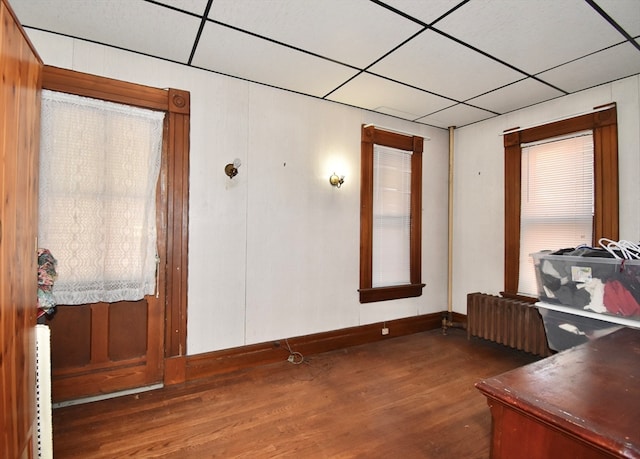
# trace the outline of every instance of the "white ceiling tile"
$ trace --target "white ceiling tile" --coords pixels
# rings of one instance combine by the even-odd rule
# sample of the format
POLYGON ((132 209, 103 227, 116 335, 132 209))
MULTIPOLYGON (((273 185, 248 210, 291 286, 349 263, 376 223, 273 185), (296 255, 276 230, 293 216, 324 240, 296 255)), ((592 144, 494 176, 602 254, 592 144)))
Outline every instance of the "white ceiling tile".
POLYGON ((348 67, 281 46, 229 28, 208 22, 204 27, 200 42, 192 62, 194 66, 237 77, 315 96, 322 97, 339 85, 353 76, 357 71, 348 67))
POLYGON ((472 0, 438 23, 437 28, 497 58, 510 63, 520 70, 533 74, 546 70, 575 58, 583 56, 622 41, 623 37, 599 14, 583 0, 541 1, 522 1, 504 0, 484 1, 472 0))
POLYGON ((251 2, 249 9, 247 3, 234 0, 215 0, 208 17, 244 30, 250 30, 254 33, 358 68, 364 68, 389 51, 419 30, 421 26, 367 0, 299 0, 259 1, 251 2))
POLYGON ((175 8, 193 13, 201 16, 204 14, 208 0, 155 0, 159 3, 167 5, 175 8))
POLYGON ((640 51, 628 42, 564 65, 538 75, 538 77, 566 91, 573 92, 633 75, 640 74, 640 51))
POLYGON ((518 82, 466 101, 466 102, 475 106, 496 112, 501 114, 558 97, 564 95, 562 92, 532 78, 527 78, 518 82))
POLYGON ((365 73, 358 76, 330 95, 327 99, 376 111, 411 120, 418 118, 428 113, 434 112, 451 105, 452 101, 438 96, 371 75, 365 73))
POLYGON ((597 4, 619 25, 628 33, 632 36, 640 35, 640 2, 637 0, 596 0, 597 4))
POLYGON ((426 24, 430 24, 460 3, 460 0, 431 0, 427 1, 423 0, 385 0, 386 4, 395 8, 421 21, 426 24))
POLYGON ((111 0, 106 2, 73 1, 63 0, 12 0, 12 6, 23 25, 93 41, 129 50, 184 63, 188 61, 200 23, 198 19, 186 14, 145 2, 132 2, 128 0, 111 0))
POLYGON ((497 87, 522 79, 522 74, 475 52, 432 31, 426 31, 370 68, 371 72, 460 101, 479 95, 497 87))
POLYGON ((415 121, 422 123, 429 124, 437 127, 446 128, 453 126, 459 127, 486 119, 487 119, 495 115, 491 113, 474 107, 472 107, 462 104, 458 104, 435 113, 421 118, 415 121))

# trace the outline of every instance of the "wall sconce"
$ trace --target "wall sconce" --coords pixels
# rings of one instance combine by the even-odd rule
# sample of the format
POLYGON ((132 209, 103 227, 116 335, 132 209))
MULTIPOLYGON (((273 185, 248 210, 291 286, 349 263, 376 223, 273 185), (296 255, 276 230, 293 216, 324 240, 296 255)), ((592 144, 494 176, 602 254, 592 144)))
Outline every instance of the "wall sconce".
POLYGON ((344 182, 344 176, 338 176, 335 172, 330 176, 329 181, 331 185, 337 188, 340 188, 344 182))
POLYGON ((238 168, 240 167, 241 163, 240 159, 236 158, 233 162, 226 165, 224 169, 225 174, 231 179, 237 175, 238 173, 238 168))

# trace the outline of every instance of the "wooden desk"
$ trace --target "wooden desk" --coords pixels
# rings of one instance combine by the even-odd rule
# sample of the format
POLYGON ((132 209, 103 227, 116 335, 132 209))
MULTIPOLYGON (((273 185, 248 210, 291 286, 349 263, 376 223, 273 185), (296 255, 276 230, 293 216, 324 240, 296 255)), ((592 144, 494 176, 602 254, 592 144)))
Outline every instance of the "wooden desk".
POLYGON ((492 415, 491 459, 586 458, 619 457, 640 458, 640 330, 624 328, 616 332, 534 363, 477 383, 476 387, 486 396, 492 415))

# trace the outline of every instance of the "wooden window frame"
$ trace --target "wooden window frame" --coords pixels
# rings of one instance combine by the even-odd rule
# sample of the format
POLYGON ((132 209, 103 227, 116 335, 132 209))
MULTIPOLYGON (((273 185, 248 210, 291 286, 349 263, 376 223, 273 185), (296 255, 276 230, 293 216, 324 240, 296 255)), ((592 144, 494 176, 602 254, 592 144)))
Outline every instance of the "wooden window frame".
POLYGON ((190 120, 190 92, 181 90, 155 88, 51 66, 44 66, 42 82, 43 89, 67 93, 166 112, 163 140, 162 164, 158 187, 158 249, 161 259, 161 266, 158 283, 165 286, 165 322, 164 353, 166 358, 186 355, 187 306, 188 242, 189 144, 190 120))
POLYGON ((424 139, 420 137, 401 134, 363 125, 361 129, 361 200, 360 223, 360 302, 365 303, 421 296, 424 285, 421 280, 421 243, 422 179, 422 158, 424 139), (373 245, 373 187, 374 175, 373 150, 375 144, 412 152, 411 163, 410 248, 410 283, 405 285, 397 285, 385 287, 372 287, 373 245))
POLYGON ((595 112, 543 125, 504 134, 505 186, 505 215, 504 296, 513 297, 523 297, 518 294, 520 238, 521 166, 522 151, 521 144, 539 141, 586 130, 593 131, 594 147, 594 221, 592 246, 597 246, 599 240, 603 237, 618 241, 619 235, 618 147, 617 132, 617 112, 615 103, 602 107, 595 107, 595 112))

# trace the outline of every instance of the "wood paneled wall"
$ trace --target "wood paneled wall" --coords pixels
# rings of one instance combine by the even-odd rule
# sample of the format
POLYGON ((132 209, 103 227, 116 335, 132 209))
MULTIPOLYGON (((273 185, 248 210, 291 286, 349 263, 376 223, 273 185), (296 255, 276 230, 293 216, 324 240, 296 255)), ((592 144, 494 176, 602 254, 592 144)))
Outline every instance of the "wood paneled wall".
POLYGON ((37 287, 37 241, 38 165, 40 101, 42 62, 28 40, 6 0, 0 1, 0 138, 1 198, 0 205, 0 458, 32 457, 33 427, 35 416, 35 334, 37 287))

